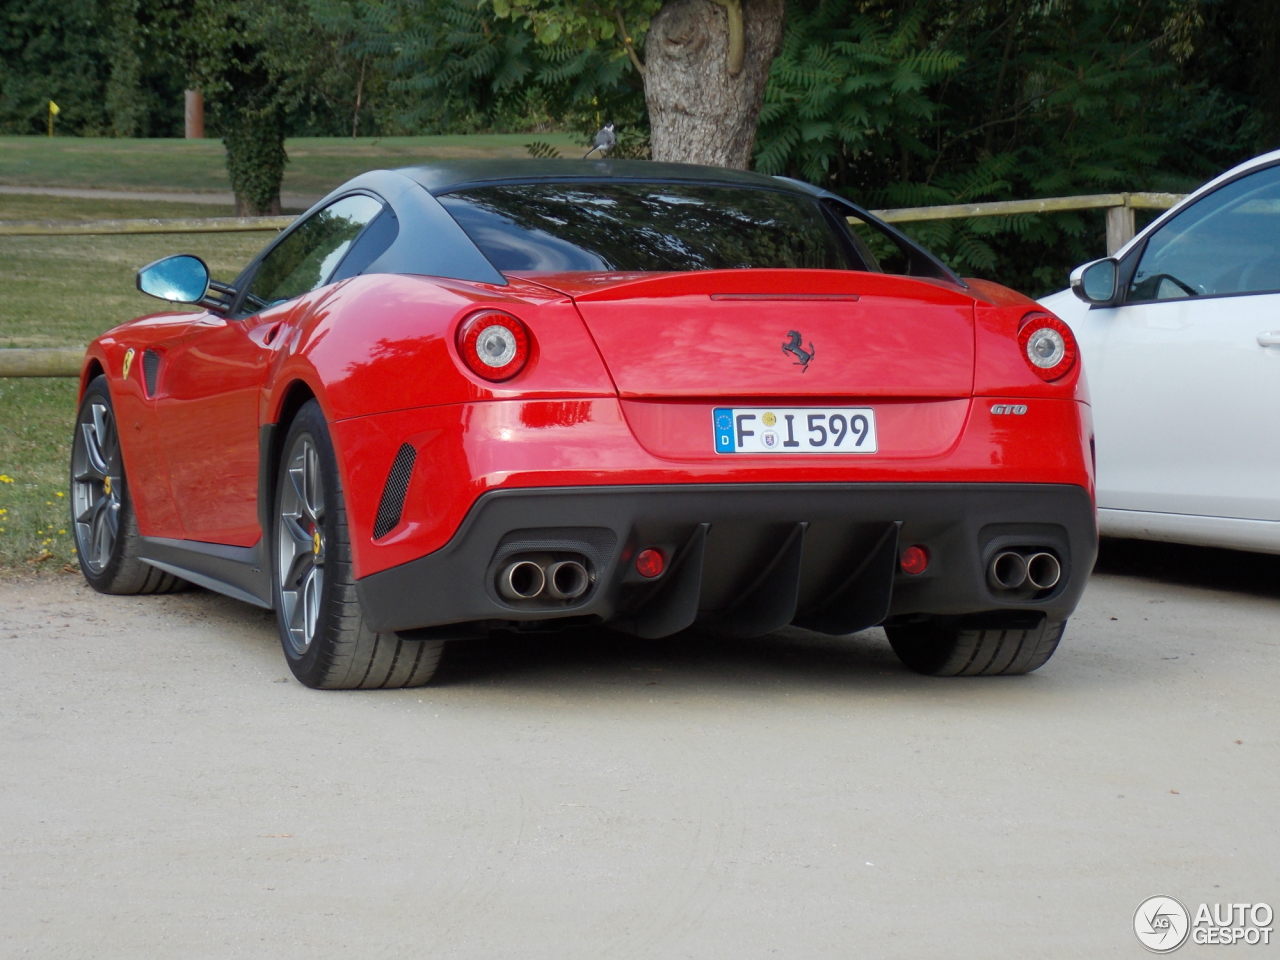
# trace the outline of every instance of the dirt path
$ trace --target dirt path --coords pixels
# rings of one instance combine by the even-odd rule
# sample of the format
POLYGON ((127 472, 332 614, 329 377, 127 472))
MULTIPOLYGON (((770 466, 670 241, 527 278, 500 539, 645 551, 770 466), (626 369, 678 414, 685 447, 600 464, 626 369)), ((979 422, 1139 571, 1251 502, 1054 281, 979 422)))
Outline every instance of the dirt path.
MULTIPOLYGON (((458 646, 437 686, 409 692, 315 693, 289 679, 269 615, 203 592, 154 599, 96 597, 74 578, 0 584, 0 957, 452 957, 501 958, 1141 957, 1130 919, 1143 898, 1166 893, 1188 903, 1277 901, 1279 836, 1280 600, 1105 576, 1096 577, 1057 657, 1032 677, 969 681, 920 679, 899 668, 877 630, 839 641, 795 632, 746 643, 690 636, 646 643, 601 633, 458 646)), ((1275 955, 1240 944, 1232 956, 1275 955)))

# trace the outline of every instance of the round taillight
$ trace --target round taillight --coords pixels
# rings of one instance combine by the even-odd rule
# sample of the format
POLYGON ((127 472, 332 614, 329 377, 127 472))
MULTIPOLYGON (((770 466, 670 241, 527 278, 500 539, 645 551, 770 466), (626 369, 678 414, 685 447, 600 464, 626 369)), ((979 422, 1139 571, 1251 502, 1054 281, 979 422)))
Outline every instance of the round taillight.
POLYGON ((1024 356, 1034 372, 1046 381, 1059 379, 1070 371, 1076 363, 1078 351, 1075 339, 1069 327, 1055 317, 1044 315, 1033 315, 1025 321, 1019 333, 1018 340, 1024 356))
POLYGON ((635 563, 635 570, 643 577, 652 579, 661 575, 665 567, 665 558, 661 550, 653 548, 647 548, 638 553, 635 563))
POLYGON ((458 328, 457 343, 459 353, 469 369, 478 376, 491 381, 505 381, 516 375, 526 364, 530 355, 531 337, 523 323, 512 315, 496 310, 487 310, 469 316, 458 328))
POLYGON ((900 565, 903 572, 912 575, 922 574, 927 568, 929 563, 929 553, 926 547, 919 545, 913 545, 904 550, 900 559, 900 565))

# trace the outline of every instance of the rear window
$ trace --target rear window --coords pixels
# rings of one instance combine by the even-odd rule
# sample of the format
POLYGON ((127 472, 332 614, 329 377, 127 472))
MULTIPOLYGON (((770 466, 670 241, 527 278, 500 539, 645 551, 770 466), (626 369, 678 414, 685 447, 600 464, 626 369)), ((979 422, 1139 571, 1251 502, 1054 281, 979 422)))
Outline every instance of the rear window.
POLYGON ((499 271, 672 271, 759 268, 865 269, 847 232, 815 199, 771 190, 694 184, 594 183, 540 183, 481 187, 439 196, 440 202, 499 271))

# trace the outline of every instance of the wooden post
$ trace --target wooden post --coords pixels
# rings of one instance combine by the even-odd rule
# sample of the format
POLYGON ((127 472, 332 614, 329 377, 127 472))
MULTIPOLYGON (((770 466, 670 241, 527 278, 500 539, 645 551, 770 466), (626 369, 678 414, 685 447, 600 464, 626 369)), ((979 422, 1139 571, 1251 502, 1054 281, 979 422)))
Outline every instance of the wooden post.
POLYGON ((184 114, 186 139, 203 139, 205 135, 204 128, 204 108, 202 91, 198 90, 186 89, 185 94, 184 114))
POLYGON ((1114 256, 1135 234, 1135 216, 1134 209, 1128 205, 1126 194, 1124 206, 1114 206, 1106 209, 1106 247, 1108 256, 1114 256))

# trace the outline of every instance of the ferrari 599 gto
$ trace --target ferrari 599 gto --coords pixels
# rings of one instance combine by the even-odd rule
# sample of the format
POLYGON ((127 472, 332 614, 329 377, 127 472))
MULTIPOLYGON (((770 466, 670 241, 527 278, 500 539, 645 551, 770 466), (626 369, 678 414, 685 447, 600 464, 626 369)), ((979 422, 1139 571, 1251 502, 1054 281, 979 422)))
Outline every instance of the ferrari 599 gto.
POLYGON ((139 270, 139 289, 183 308, 130 321, 95 339, 85 356, 71 468, 74 533, 84 577, 103 593, 158 593, 193 583, 275 611, 286 661, 300 682, 318 688, 406 687, 428 682, 446 643, 485 635, 597 624, 652 639, 695 627, 732 637, 761 636, 789 624, 838 636, 880 625, 908 668, 932 675, 1023 674, 1052 656, 1096 557, 1090 412, 1073 333, 1044 307, 995 283, 963 279, 908 238, 846 199, 803 183, 737 171, 635 161, 458 162, 366 174, 344 184, 280 234, 231 282, 213 280, 201 259, 179 253, 139 270))

